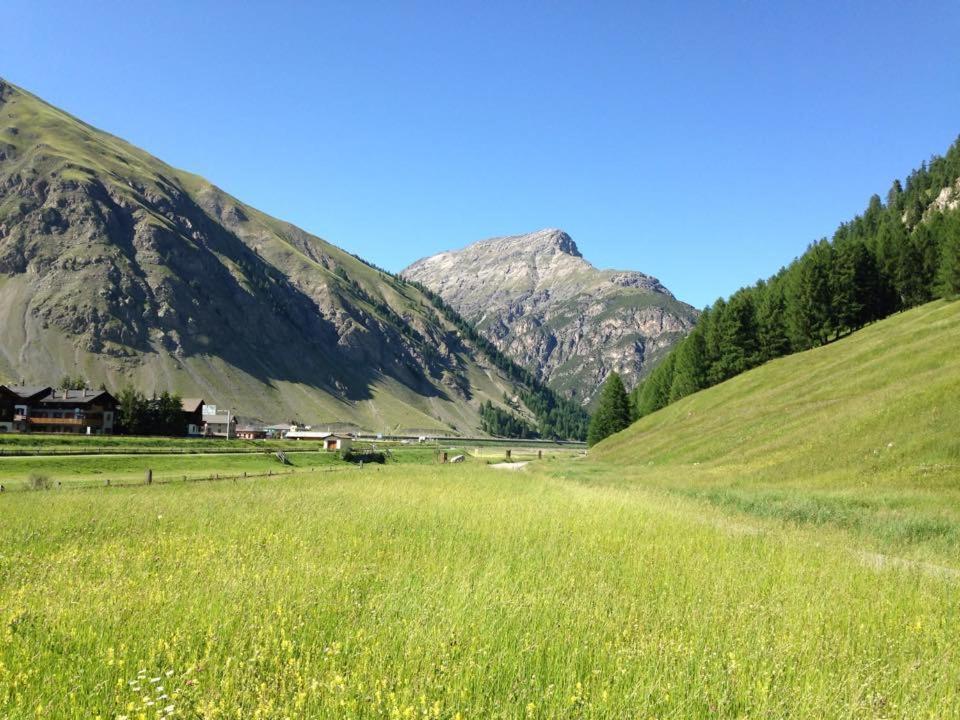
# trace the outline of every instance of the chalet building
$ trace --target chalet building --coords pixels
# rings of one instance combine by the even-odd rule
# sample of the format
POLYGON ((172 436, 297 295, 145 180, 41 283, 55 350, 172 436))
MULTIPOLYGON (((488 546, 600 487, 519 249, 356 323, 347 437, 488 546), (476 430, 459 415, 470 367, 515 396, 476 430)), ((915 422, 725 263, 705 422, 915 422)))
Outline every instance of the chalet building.
POLYGON ((202 435, 204 423, 203 409, 206 402, 201 398, 182 398, 181 405, 182 424, 188 436, 195 436, 202 435))
POLYGON ((264 428, 267 438, 274 439, 284 439, 290 431, 296 427, 288 423, 286 424, 281 424, 269 425, 264 428))
POLYGON ((50 394, 53 390, 48 386, 38 386, 34 387, 22 386, 8 386, 0 385, 0 432, 25 432, 29 430, 28 420, 30 408, 39 404, 42 398, 50 394))
POLYGON ((265 439, 267 436, 267 431, 265 428, 253 426, 241 426, 236 428, 235 432, 235 436, 240 439, 253 440, 265 439))
POLYGON ((303 440, 320 441, 324 450, 330 451, 349 450, 352 444, 352 440, 349 436, 336 434, 329 431, 316 431, 308 429, 293 428, 285 434, 285 438, 291 440, 303 440))
POLYGON ((12 431, 84 434, 112 434, 115 430, 117 411, 117 400, 106 390, 59 390, 46 387, 0 386, 0 414, 5 414, 12 406, 12 414, 9 421, 0 420, 0 427, 6 428, 8 421, 12 431))
POLYGON ((236 427, 237 421, 235 416, 229 413, 223 414, 203 414, 203 435, 209 437, 216 437, 233 438, 237 437, 236 432, 236 427))

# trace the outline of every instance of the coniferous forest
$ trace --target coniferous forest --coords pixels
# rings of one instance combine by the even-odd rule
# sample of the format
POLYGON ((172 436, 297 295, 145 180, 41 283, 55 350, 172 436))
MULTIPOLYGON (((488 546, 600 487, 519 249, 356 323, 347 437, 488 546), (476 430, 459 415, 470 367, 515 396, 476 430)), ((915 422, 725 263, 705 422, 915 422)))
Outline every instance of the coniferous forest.
POLYGON ((960 207, 938 201, 944 188, 954 188, 960 175, 960 138, 943 157, 934 157, 902 182, 895 180, 885 200, 874 194, 863 214, 840 226, 831 238, 812 243, 805 252, 771 278, 741 289, 704 310, 695 328, 630 395, 634 419, 641 418, 687 395, 719 383, 774 358, 824 345, 884 317, 941 297, 952 298, 960 295, 960 207))

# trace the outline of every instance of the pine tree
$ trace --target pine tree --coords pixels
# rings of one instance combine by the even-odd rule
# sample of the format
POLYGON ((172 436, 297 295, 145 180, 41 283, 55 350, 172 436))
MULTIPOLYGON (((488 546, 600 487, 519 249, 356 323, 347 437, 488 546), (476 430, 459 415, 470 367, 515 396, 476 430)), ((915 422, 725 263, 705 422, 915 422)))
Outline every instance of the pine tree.
POLYGON ((791 348, 787 324, 787 302, 784 284, 785 270, 765 286, 757 306, 757 327, 760 361, 763 362, 789 354, 791 348))
POLYGON ((877 317, 875 304, 880 285, 880 280, 874 259, 863 241, 857 239, 838 245, 834 254, 834 260, 830 272, 833 331, 837 337, 843 332, 856 330, 877 317))
POLYGON ((832 316, 832 296, 830 278, 832 248, 825 240, 812 245, 800 260, 793 285, 793 296, 790 304, 791 314, 791 323, 795 346, 800 350, 824 344, 833 325, 832 316))
POLYGON ((664 407, 668 404, 674 377, 674 372, 677 356, 675 352, 671 352, 652 372, 644 383, 636 401, 636 417, 642 417, 652 413, 664 407))
POLYGON ((614 372, 610 374, 601 391, 599 402, 596 411, 591 419, 587 437, 588 445, 592 446, 609 436, 628 427, 631 419, 630 404, 625 388, 618 374, 614 372))
POLYGON ((744 289, 735 294, 728 303, 723 314, 718 323, 719 345, 719 357, 713 368, 714 380, 719 383, 756 365, 759 359, 756 314, 752 290, 744 289))
POLYGON ((945 223, 941 247, 941 259, 938 276, 940 294, 949 299, 960 297, 960 214, 955 212, 945 223))
POLYGON ((909 308, 922 303, 926 298, 923 274, 923 255, 914 238, 910 237, 906 242, 899 257, 899 261, 896 271, 895 282, 900 298, 901 308, 909 308))
POLYGON ((704 312, 709 312, 710 322, 705 327, 704 333, 707 369, 707 385, 711 386, 724 380, 718 364, 721 356, 721 334, 726 308, 726 301, 720 297, 713 305, 704 312))
POLYGON ((702 330, 698 326, 679 346, 676 351, 676 363, 668 399, 671 404, 681 398, 696 392, 706 386, 706 346, 702 330))

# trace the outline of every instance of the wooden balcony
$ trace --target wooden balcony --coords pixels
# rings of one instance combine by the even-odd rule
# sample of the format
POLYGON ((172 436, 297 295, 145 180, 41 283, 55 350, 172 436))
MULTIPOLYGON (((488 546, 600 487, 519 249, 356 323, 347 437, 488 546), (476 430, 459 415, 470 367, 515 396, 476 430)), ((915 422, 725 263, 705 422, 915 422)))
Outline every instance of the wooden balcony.
POLYGON ((97 417, 40 417, 32 416, 27 419, 30 425, 61 426, 80 427, 84 426, 99 427, 101 424, 101 419, 97 417))

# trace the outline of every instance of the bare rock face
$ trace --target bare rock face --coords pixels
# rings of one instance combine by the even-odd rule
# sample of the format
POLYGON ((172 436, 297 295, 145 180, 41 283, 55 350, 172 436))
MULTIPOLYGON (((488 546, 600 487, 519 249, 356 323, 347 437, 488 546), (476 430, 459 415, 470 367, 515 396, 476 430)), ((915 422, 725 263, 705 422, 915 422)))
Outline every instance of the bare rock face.
POLYGON ((628 387, 635 386, 662 356, 694 327, 697 310, 677 300, 656 278, 636 271, 600 270, 583 258, 571 236, 559 229, 546 229, 531 234, 483 240, 458 251, 444 252, 415 262, 402 273, 404 277, 419 282, 436 293, 478 327, 493 343, 557 390, 588 404, 611 371, 620 373, 628 387))

